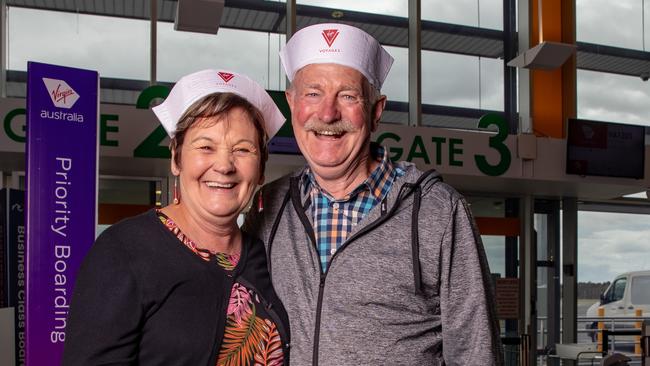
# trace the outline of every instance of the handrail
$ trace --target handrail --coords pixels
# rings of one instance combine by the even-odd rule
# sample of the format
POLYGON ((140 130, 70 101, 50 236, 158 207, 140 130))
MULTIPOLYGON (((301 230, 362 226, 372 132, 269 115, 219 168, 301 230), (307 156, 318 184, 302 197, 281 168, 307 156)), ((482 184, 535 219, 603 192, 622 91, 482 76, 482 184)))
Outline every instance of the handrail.
MULTIPOLYGON (((650 316, 643 316, 639 317, 631 316, 612 316, 598 317, 594 317, 578 316, 577 319, 578 322, 591 321, 596 321, 602 319, 612 320, 631 321, 646 320, 650 320, 650 316)), ((548 320, 548 316, 538 316, 537 319, 540 320, 548 320)), ((559 318, 562 319, 562 317, 559 318)))
MULTIPOLYGON (((598 350, 603 353, 615 351, 614 344, 618 346, 625 346, 634 345, 634 351, 628 355, 634 355, 639 356, 642 352, 642 348, 643 340, 641 336, 639 324, 645 321, 650 321, 650 317, 646 316, 625 316, 593 317, 581 316, 576 319, 578 324, 601 323, 605 325, 602 329, 588 329, 588 327, 577 327, 577 334, 594 334, 595 331, 600 336, 599 342, 594 342, 600 345, 598 350), (625 339, 616 339, 616 336, 635 336, 635 340, 625 339), (609 338, 610 336, 614 336, 610 342, 609 338), (612 349, 608 348, 612 345, 612 349)), ((537 327, 539 336, 538 339, 538 352, 546 349, 550 346, 546 342, 546 328, 543 323, 548 322, 548 316, 539 316, 538 320, 541 324, 537 327)))
POLYGON ((602 352, 603 356, 607 355, 609 348, 609 335, 620 335, 641 336, 643 332, 639 329, 635 330, 625 330, 613 331, 606 329, 602 330, 603 335, 602 344, 602 352))

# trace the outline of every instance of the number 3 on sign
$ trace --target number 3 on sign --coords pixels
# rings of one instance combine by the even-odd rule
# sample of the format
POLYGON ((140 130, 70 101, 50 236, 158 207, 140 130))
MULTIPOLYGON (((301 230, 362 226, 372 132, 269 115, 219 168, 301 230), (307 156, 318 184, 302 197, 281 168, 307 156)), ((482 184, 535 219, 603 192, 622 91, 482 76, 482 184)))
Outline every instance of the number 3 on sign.
POLYGON ((489 164, 485 155, 475 155, 474 158, 478 168, 483 173, 490 176, 498 176, 503 174, 509 169, 512 159, 510 151, 504 142, 508 136, 508 127, 504 118, 498 115, 489 113, 480 118, 478 126, 480 128, 487 128, 492 125, 496 126, 498 130, 497 134, 489 138, 489 147, 495 149, 499 154, 500 158, 497 164, 493 165, 489 164))

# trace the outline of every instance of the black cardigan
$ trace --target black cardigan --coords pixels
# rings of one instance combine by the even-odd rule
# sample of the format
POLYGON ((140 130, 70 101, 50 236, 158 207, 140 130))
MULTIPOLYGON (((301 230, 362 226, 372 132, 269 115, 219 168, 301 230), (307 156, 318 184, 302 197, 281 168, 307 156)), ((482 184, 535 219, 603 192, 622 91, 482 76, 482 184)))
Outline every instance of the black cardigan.
POLYGON ((282 340, 285 364, 289 361, 289 336, 288 317, 269 280, 264 247, 260 241, 244 233, 240 260, 232 276, 227 276, 215 261, 205 262, 178 240, 159 220, 154 209, 143 214, 122 221, 112 226, 100 235, 84 260, 77 277, 68 319, 63 359, 63 365, 215 365, 223 336, 226 320, 226 312, 233 283, 236 279, 255 289, 276 323, 282 340))

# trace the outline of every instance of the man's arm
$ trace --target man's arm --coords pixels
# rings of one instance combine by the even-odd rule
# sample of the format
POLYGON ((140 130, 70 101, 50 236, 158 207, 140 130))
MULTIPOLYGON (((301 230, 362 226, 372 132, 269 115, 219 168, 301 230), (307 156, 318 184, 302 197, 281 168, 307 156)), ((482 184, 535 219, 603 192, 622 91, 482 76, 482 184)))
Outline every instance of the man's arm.
POLYGON ((486 255, 475 223, 464 199, 460 198, 456 202, 443 239, 443 252, 441 274, 441 306, 444 359, 447 365, 479 366, 502 365, 502 350, 499 335, 499 324, 495 314, 493 290, 486 255))

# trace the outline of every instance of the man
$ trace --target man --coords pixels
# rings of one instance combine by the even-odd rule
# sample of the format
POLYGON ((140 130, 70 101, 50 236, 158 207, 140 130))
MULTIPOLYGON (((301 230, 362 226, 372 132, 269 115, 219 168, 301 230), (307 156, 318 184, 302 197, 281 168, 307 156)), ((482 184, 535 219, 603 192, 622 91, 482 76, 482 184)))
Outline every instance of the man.
POLYGON ((407 162, 392 164, 385 149, 370 143, 370 135, 377 127, 387 99, 379 91, 393 60, 376 40, 359 29, 341 24, 318 24, 302 29, 293 36, 281 52, 282 62, 291 84, 285 95, 291 110, 294 134, 308 165, 305 169, 265 186, 258 197, 258 208, 249 214, 245 225, 247 230, 256 234, 266 243, 272 282, 289 315, 291 332, 291 364, 296 365, 493 365, 501 363, 498 324, 493 311, 490 277, 485 254, 466 202, 434 172, 423 173, 407 162))

